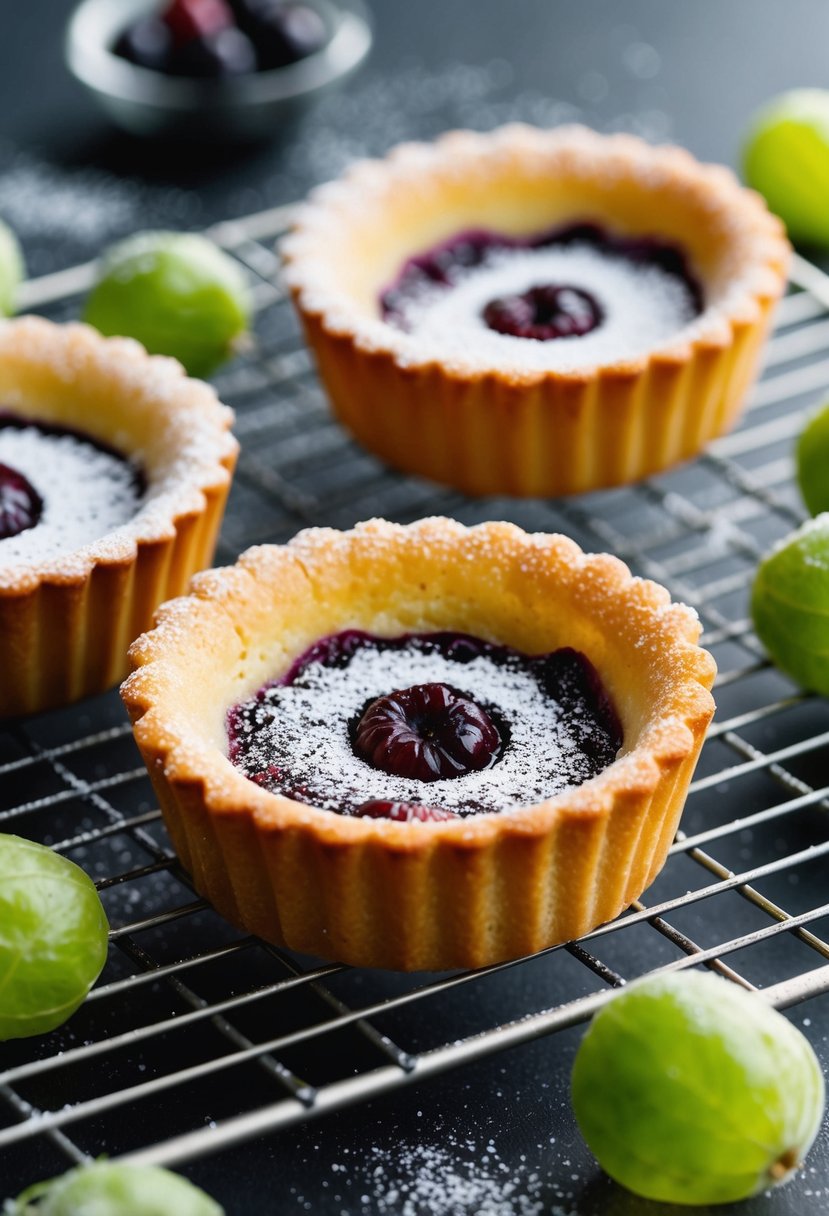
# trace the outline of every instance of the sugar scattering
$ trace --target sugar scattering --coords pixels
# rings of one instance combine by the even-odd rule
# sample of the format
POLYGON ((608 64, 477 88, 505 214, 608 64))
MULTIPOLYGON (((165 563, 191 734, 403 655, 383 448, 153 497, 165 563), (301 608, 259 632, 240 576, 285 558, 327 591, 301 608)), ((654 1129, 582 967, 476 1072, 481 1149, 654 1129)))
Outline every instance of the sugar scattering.
MULTIPOLYGON (((443 1216, 578 1216, 573 1184, 579 1181, 579 1175, 569 1170, 566 1182, 560 1171, 558 1178, 549 1168, 535 1168, 524 1154, 503 1154, 491 1134, 478 1138, 443 1126, 440 1119, 433 1129, 440 1134, 440 1141, 396 1138, 394 1144, 369 1144, 350 1154, 345 1148, 342 1159, 330 1163, 331 1180, 324 1178, 322 1184, 335 1204, 345 1202, 339 1210, 341 1216, 443 1216)), ((571 1166, 567 1158, 561 1165, 571 1166)), ((310 1210, 307 1200, 301 1205, 310 1210)))
POLYGON ((419 1216, 423 1213, 440 1213, 445 1216, 509 1216, 540 1216, 549 1211, 542 1196, 542 1184, 538 1175, 527 1170, 512 1172, 500 1159, 492 1143, 488 1145, 488 1154, 475 1161, 459 1159, 457 1154, 441 1147, 424 1143, 408 1144, 403 1142, 392 1156, 376 1146, 370 1150, 369 1165, 371 1172, 371 1208, 375 1213, 399 1216, 419 1216))

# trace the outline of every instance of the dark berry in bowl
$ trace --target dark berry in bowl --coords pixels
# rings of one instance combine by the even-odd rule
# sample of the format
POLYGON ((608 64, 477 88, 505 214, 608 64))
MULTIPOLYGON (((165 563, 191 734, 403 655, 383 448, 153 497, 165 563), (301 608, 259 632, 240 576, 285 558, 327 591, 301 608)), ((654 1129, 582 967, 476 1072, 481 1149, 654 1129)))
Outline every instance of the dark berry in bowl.
POLYGON ((162 12, 162 20, 170 31, 176 46, 181 47, 197 39, 206 38, 235 25, 233 13, 225 0, 172 0, 172 3, 162 12))
POLYGON ((43 500, 25 476, 15 469, 0 462, 0 540, 15 536, 35 526, 41 517, 43 506, 43 500))
POLYGON ((114 53, 140 66, 171 75, 201 78, 236 76, 287 66, 323 49, 329 41, 328 24, 319 11, 310 4, 277 0, 173 0, 157 15, 139 19, 120 34, 113 47, 114 53))
POLYGON ((178 24, 178 41, 162 19, 172 0, 76 0, 65 43, 67 65, 115 125, 137 136, 181 145, 189 159, 221 144, 282 140, 307 107, 317 102, 327 88, 344 80, 365 58, 372 44, 372 23, 364 0, 304 0, 302 7, 314 10, 306 25, 312 36, 299 38, 294 17, 288 25, 293 34, 291 55, 310 55, 286 71, 266 71, 257 49, 234 38, 230 50, 228 39, 213 40, 223 28, 251 37, 239 22, 229 0, 222 0, 221 7, 187 9, 178 24), (183 35, 209 39, 207 47, 195 48, 180 60, 178 54, 188 44, 183 35), (149 31, 133 32, 136 25, 152 15, 149 31), (233 24, 224 24, 229 11, 233 24))
POLYGON ((280 0, 234 0, 234 10, 239 28, 248 34, 256 47, 260 70, 276 69, 297 62, 322 49, 328 40, 328 31, 322 15, 311 5, 280 0))
POLYGON ((430 683, 396 691, 370 703, 357 724, 354 741, 357 754, 375 767, 391 775, 429 782, 460 776, 489 767, 498 756, 501 745, 500 734, 487 711, 466 696, 444 684, 430 683))
POLYGON ((160 16, 150 16, 134 23, 121 34, 114 47, 115 54, 137 66, 155 71, 165 72, 169 70, 174 44, 173 35, 169 27, 160 16))
POLYGON ((257 64, 257 57, 253 45, 248 37, 235 27, 228 27, 192 40, 182 47, 173 58, 170 69, 174 74, 197 78, 218 78, 242 75, 255 72, 257 64))
POLYGON ((356 817, 383 818, 399 822, 429 822, 449 820, 459 818, 453 812, 437 807, 415 803, 397 802, 382 800, 370 800, 359 805, 354 813, 356 817))
POLYGON ((506 335, 543 341, 585 335, 602 323, 603 315, 598 302, 586 291, 571 286, 542 285, 530 288, 522 294, 498 298, 489 302, 483 310, 483 319, 490 329, 506 335))

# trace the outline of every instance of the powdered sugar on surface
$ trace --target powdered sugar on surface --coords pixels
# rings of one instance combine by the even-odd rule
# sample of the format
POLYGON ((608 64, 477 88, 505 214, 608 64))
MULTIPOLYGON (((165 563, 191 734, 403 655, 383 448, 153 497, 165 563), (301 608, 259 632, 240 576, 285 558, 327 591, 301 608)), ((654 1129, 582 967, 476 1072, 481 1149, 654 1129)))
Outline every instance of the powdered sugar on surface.
POLYGON ((236 718, 241 753, 233 759, 249 777, 288 764, 290 772, 271 788, 280 789, 320 808, 348 813, 367 800, 425 803, 460 812, 505 812, 537 803, 595 775, 596 765, 578 743, 600 728, 583 701, 567 707, 567 711, 541 687, 536 677, 518 663, 495 664, 485 653, 462 665, 435 651, 410 647, 389 652, 366 645, 357 650, 346 667, 311 663, 295 683, 271 687, 253 713, 236 718), (348 726, 360 716, 368 702, 394 690, 433 682, 451 685, 484 707, 493 707, 510 729, 509 743, 500 759, 490 768, 428 783, 384 773, 354 754, 348 726))
POLYGON ((140 503, 134 467, 125 460, 71 434, 47 434, 34 427, 0 427, 0 461, 25 475, 43 501, 43 512, 36 526, 0 541, 0 567, 21 562, 37 562, 55 558, 88 545, 132 519, 140 503))
MULTIPOLYGON (((412 1139, 401 1135, 392 1143, 384 1142, 342 1147, 340 1155, 323 1168, 321 1184, 333 1212, 343 1216, 551 1216, 579 1216, 576 1200, 577 1184, 582 1181, 569 1157, 556 1161, 555 1137, 519 1154, 507 1143, 499 1143, 494 1134, 479 1130, 465 1131, 462 1126, 450 1127, 434 1111, 417 1111, 417 1118, 431 1116, 430 1138, 412 1139)), ((290 1210, 314 1211, 316 1207, 292 1184, 287 1190, 297 1203, 290 1210)))
POLYGON ((419 361, 430 356, 449 360, 461 355, 467 363, 479 360, 483 368, 496 362, 503 367, 570 370, 640 357, 668 340, 694 319, 695 309, 686 285, 677 277, 655 266, 638 266, 623 257, 608 257, 586 244, 530 250, 498 250, 482 266, 469 270, 457 269, 451 288, 427 288, 402 308, 408 329, 407 353, 419 361), (541 341, 494 332, 483 322, 483 309, 493 299, 525 292, 529 288, 550 284, 585 290, 598 300, 604 315, 598 327, 584 336, 541 341))
POLYGON ((629 26, 618 46, 609 45, 606 65, 592 64, 583 88, 579 88, 580 102, 553 94, 549 79, 542 90, 525 88, 506 58, 477 63, 449 60, 436 69, 417 63, 401 62, 393 73, 366 73, 348 90, 328 93, 308 117, 303 139, 295 142, 282 160, 280 177, 272 179, 275 192, 288 176, 287 190, 296 181, 322 181, 337 175, 358 157, 383 155, 391 146, 404 140, 429 138, 454 127, 487 131, 507 122, 522 121, 545 127, 580 121, 605 131, 629 131, 655 142, 669 137, 673 123, 664 98, 651 82, 631 81, 618 69, 628 39, 642 40, 629 26), (607 75, 600 75, 601 97, 595 96, 597 68, 603 65, 607 75))
POLYGON ((203 222, 203 206, 198 192, 170 185, 163 186, 110 173, 100 168, 52 163, 0 136, 0 216, 11 226, 24 245, 29 274, 38 276, 98 255, 104 243, 128 235, 140 227, 191 227, 203 222))
POLYGON ((403 1142, 393 1154, 376 1146, 371 1148, 366 1165, 371 1178, 371 1211, 387 1216, 421 1216, 425 1213, 455 1216, 539 1216, 550 1211, 542 1197, 542 1180, 538 1174, 526 1169, 514 1173, 500 1158, 493 1143, 488 1146, 489 1151, 471 1160, 461 1160, 450 1149, 424 1143, 408 1144, 403 1142))

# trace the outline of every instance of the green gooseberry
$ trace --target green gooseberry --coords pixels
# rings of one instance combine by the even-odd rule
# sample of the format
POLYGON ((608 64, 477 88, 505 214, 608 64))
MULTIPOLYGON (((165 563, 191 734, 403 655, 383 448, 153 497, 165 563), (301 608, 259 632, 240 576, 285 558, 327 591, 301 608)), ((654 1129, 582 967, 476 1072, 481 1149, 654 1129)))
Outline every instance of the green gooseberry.
POLYGON ((751 608, 755 631, 776 664, 802 686, 829 695, 829 514, 822 514, 802 525, 779 544, 759 563, 752 590, 751 608))
POLYGON ((829 404, 810 419, 800 436, 796 449, 797 477, 803 499, 812 516, 829 510, 829 404))
POLYGON ((134 337, 151 353, 177 357, 191 376, 206 376, 234 352, 248 329, 252 308, 249 290, 240 265, 203 235, 170 232, 146 232, 135 235, 113 246, 102 258, 96 282, 85 304, 84 319, 104 334, 134 337))
POLYGON ((158 1167, 143 1167, 102 1161, 74 1169, 57 1179, 31 1187, 4 1209, 7 1216, 224 1216, 223 1209, 211 1198, 184 1178, 158 1167))
POLYGON ((710 973, 684 972, 650 977, 623 990, 598 1012, 578 1049, 572 1076, 573 1107, 583 1136, 602 1167, 613 1179, 644 1198, 687 1205, 729 1203, 748 1197, 787 1179, 805 1156, 819 1128, 824 1107, 824 1081, 818 1061, 805 1036, 760 997, 710 973))
POLYGON ((12 835, 0 835, 0 1041, 43 1034, 62 1024, 80 1006, 101 971, 107 956, 108 922, 94 883, 78 866, 48 848, 12 835))
POLYGON ((14 233, 4 222, 0 221, 0 316, 9 316, 14 313, 18 289, 25 275, 25 267, 21 247, 14 233))
POLYGON ((791 239, 824 245, 829 243, 829 91, 818 89, 796 89, 773 98, 754 118, 744 146, 744 171, 747 182, 765 196, 768 206, 784 221, 791 239))

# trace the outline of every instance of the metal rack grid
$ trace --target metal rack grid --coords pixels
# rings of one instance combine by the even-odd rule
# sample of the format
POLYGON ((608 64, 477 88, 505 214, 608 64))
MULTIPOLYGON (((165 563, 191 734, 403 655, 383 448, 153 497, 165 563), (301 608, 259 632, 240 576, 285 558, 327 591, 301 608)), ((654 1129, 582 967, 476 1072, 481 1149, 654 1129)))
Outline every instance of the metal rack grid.
MULTIPOLYGON (((792 482, 791 445, 829 372, 829 278, 797 259, 766 366, 741 428, 715 443, 696 463, 630 488, 564 501, 472 500, 387 470, 355 446, 330 418, 281 287, 275 241, 290 217, 286 207, 220 226, 210 233, 246 266, 255 284, 258 345, 218 380, 219 392, 236 409, 242 455, 217 558, 227 563, 247 544, 286 539, 308 523, 346 526, 376 513, 402 521, 442 511, 468 522, 500 516, 535 529, 565 531, 589 549, 610 549, 699 610, 720 669, 716 692, 719 708, 691 790, 683 827, 661 876, 630 912, 573 943, 482 971, 431 977, 362 972, 293 955, 231 930, 196 896, 173 856, 116 692, 0 731, 0 829, 43 841, 82 864, 95 878, 113 924, 109 965, 87 1002, 66 1027, 46 1037, 0 1047, 0 1175, 10 1194, 32 1180, 103 1152, 141 1162, 173 1165, 395 1089, 586 1020, 626 979, 650 970, 706 965, 786 1006, 829 990, 829 908, 819 870, 829 851, 829 789, 823 778, 829 742, 829 704, 799 691, 767 664, 747 620, 747 595, 758 556, 804 517, 792 482), (548 1000, 535 1009, 520 978, 541 968, 548 1000), (478 1019, 458 1018, 454 997, 472 987, 478 1019)), ((60 319, 75 316, 92 268, 84 265, 28 284, 25 304, 60 319)))

